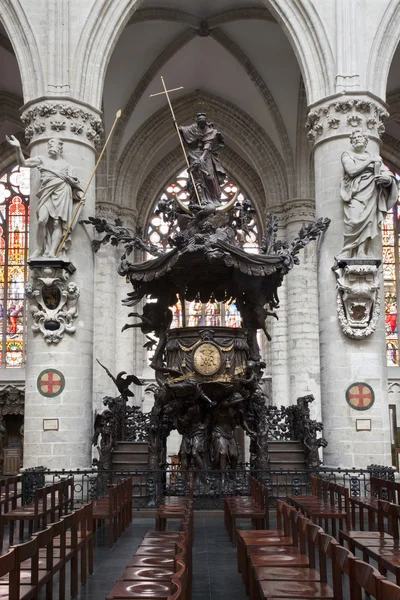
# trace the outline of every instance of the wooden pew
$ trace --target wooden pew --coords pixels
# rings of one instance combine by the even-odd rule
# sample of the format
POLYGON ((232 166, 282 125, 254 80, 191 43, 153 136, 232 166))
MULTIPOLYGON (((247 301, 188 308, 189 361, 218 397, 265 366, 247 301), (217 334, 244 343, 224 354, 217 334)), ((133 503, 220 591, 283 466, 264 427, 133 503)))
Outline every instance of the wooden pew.
POLYGON ((110 548, 116 542, 118 538, 132 521, 132 477, 129 477, 110 488, 107 496, 101 499, 94 501, 93 506, 93 521, 95 530, 98 523, 100 524, 104 521, 108 521, 109 533, 109 544, 110 548))
POLYGON ((184 521, 180 530, 175 532, 169 531, 148 531, 135 554, 127 565, 124 572, 107 597, 107 600, 127 599, 131 598, 135 600, 150 598, 163 599, 167 600, 171 598, 170 593, 175 590, 172 599, 191 600, 192 573, 193 513, 192 509, 187 509, 184 521))
POLYGON ((349 490, 343 486, 319 477, 312 476, 312 494, 309 496, 288 496, 286 501, 308 517, 317 521, 321 526, 323 519, 325 522, 326 529, 329 521, 331 521, 331 530, 333 535, 336 535, 336 521, 339 521, 339 528, 344 521, 347 530, 351 529, 349 490))
POLYGON ((9 542, 12 546, 14 539, 14 532, 15 522, 19 521, 20 525, 19 530, 19 538, 23 538, 25 521, 29 522, 29 533, 31 534, 41 528, 46 527, 47 523, 54 521, 73 508, 73 476, 54 484, 35 490, 34 503, 13 508, 0 516, 0 548, 2 548, 4 533, 4 526, 7 521, 9 524, 9 542))
POLYGON ((225 497, 224 502, 224 519, 226 528, 232 544, 236 546, 236 519, 251 519, 252 522, 256 529, 268 529, 269 525, 269 507, 268 488, 262 483, 251 477, 250 480, 250 488, 251 492, 250 496, 244 497, 239 496, 231 497, 225 497))
MULTIPOLYGON (((354 556, 354 554, 342 546, 331 536, 327 534, 317 525, 296 511, 298 517, 292 519, 293 531, 293 546, 267 546, 263 554, 251 554, 251 547, 248 547, 247 588, 251 600, 305 598, 344 600, 343 578, 347 578, 350 591, 350 600, 361 600, 363 593, 377 600, 400 600, 400 587, 390 582, 380 573, 370 565, 354 556), (327 574, 332 571, 332 587, 329 588, 327 574)), ((283 503, 283 514, 293 515, 293 508, 283 503)), ((255 532, 260 536, 262 532, 255 532)))
POLYGON ((45 530, 35 533, 29 542, 11 547, 10 551, 14 555, 13 564, 7 572, 3 572, 0 559, 0 598, 10 598, 10 600, 19 600, 18 588, 23 598, 36 598, 40 591, 46 587, 46 598, 52 598, 53 592, 54 577, 58 574, 59 599, 64 600, 66 591, 66 565, 71 562, 71 577, 70 588, 72 597, 78 596, 78 565, 79 551, 81 555, 81 580, 82 584, 86 583, 86 555, 89 550, 89 572, 93 572, 93 551, 89 549, 93 539, 90 534, 92 505, 86 505, 77 511, 65 516, 59 521, 48 526, 45 530), (81 533, 78 536, 78 527, 81 533))
POLYGON ((400 504, 400 482, 392 481, 375 477, 370 477, 370 496, 350 496, 351 513, 352 521, 352 527, 356 528, 356 512, 358 509, 360 530, 364 530, 364 511, 367 511, 368 521, 368 528, 371 532, 374 528, 375 518, 378 513, 378 500, 385 500, 396 504, 400 504))

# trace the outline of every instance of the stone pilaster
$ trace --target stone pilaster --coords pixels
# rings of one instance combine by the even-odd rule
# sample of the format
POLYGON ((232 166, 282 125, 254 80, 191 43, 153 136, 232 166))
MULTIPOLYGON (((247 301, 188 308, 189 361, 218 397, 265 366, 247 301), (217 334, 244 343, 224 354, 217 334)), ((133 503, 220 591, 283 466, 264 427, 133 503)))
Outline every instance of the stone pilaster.
MULTIPOLYGON (((287 277, 285 277, 281 286, 278 290, 279 298, 279 309, 277 309, 278 320, 272 317, 267 317, 267 326, 272 338, 272 342, 268 343, 269 349, 268 355, 269 361, 267 372, 271 374, 272 384, 272 404, 276 406, 284 405, 289 406, 290 400, 289 364, 288 345, 288 323, 287 300, 287 277)), ((276 216, 278 220, 278 227, 277 238, 285 241, 286 238, 284 210, 280 207, 268 208, 267 212, 276 216)))
MULTIPOLYGON (((314 395, 316 401, 311 404, 312 418, 321 420, 320 370, 319 349, 318 300, 317 277, 317 251, 316 244, 312 243, 305 247, 299 254, 300 264, 295 266, 287 275, 288 354, 290 385, 290 404, 295 404, 298 397, 310 394, 314 395)), ((286 225, 286 235, 289 242, 295 238, 302 227, 307 225, 315 220, 315 200, 296 198, 285 203, 284 210, 286 225)))
POLYGON ((370 137, 368 149, 371 153, 379 153, 380 137, 384 130, 383 120, 387 114, 385 105, 377 99, 368 95, 348 94, 331 97, 311 107, 307 122, 309 140, 314 142, 316 206, 316 217, 329 217, 331 223, 321 242, 318 255, 318 279, 322 414, 324 425, 324 435, 328 441, 328 446, 324 451, 324 464, 347 467, 364 467, 370 463, 390 464, 390 441, 387 396, 387 373, 385 351, 384 314, 380 316, 375 332, 365 339, 351 339, 344 334, 339 324, 337 312, 336 277, 332 270, 334 259, 339 253, 343 245, 344 212, 340 192, 342 173, 341 154, 350 148, 349 134, 356 128, 364 129, 370 137), (363 381, 373 388, 376 400, 371 408, 362 412, 353 409, 346 402, 345 393, 350 384, 363 381), (371 431, 356 431, 356 418, 371 419, 371 431))
MULTIPOLYGON (((86 468, 91 465, 93 353, 93 295, 94 259, 91 247, 91 231, 77 222, 72 233, 72 243, 68 253, 68 258, 76 268, 73 279, 80 289, 80 295, 77 307, 79 314, 76 320, 76 330, 72 335, 64 336, 57 345, 48 345, 40 333, 31 330, 32 318, 28 319, 28 347, 26 374, 24 467, 43 465, 53 469, 86 468), (48 369, 55 369, 65 377, 65 386, 60 394, 45 397, 39 390, 38 379, 41 373, 48 369), (46 425, 54 426, 58 419, 58 429, 46 430, 46 425)), ((95 144, 101 131, 100 113, 95 109, 72 99, 58 98, 43 97, 24 105, 22 115, 31 156, 46 155, 48 139, 55 138, 63 140, 63 158, 69 163, 73 175, 80 180, 82 187, 86 186, 95 164, 95 144)), ((33 243, 37 227, 36 210, 38 201, 36 195, 39 188, 39 174, 36 168, 31 171, 31 217, 30 236, 33 243)), ((95 214, 95 181, 92 182, 78 220, 95 214)))

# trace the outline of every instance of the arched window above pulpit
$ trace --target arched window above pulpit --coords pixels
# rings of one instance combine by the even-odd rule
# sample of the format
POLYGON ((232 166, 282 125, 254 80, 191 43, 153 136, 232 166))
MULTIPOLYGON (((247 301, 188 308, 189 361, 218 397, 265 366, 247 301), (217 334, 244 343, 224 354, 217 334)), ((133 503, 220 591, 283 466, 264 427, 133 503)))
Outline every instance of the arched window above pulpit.
MULTIPOLYGON (((162 192, 152 215, 149 220, 147 236, 150 242, 162 248, 166 251, 170 250, 169 237, 179 228, 175 214, 176 207, 174 200, 177 196, 187 205, 189 200, 189 194, 187 190, 188 173, 185 169, 172 181, 168 183, 162 192)), ((232 179, 228 178, 222 186, 221 202, 224 204, 231 200, 238 191, 237 201, 236 201, 232 224, 235 230, 237 241, 244 251, 257 253, 259 245, 259 230, 256 211, 251 201, 232 179)))

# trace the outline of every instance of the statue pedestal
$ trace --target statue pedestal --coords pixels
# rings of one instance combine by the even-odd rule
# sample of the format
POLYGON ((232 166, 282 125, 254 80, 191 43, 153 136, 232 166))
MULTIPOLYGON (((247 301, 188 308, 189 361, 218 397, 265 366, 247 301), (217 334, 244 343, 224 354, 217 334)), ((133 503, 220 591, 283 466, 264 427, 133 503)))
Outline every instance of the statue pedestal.
POLYGON ((39 258, 28 261, 32 276, 32 282, 26 285, 26 295, 33 322, 31 326, 32 332, 41 333, 47 344, 58 344, 65 332, 72 334, 76 329, 73 321, 78 315, 78 301, 80 293, 79 287, 69 277, 74 273, 76 269, 72 262, 60 259, 39 258))
POLYGON ((380 313, 379 283, 379 267, 382 261, 378 258, 347 258, 345 259, 337 259, 335 264, 332 268, 337 278, 336 288, 337 292, 337 310, 340 326, 345 335, 353 339, 362 339, 367 337, 375 331, 380 313))

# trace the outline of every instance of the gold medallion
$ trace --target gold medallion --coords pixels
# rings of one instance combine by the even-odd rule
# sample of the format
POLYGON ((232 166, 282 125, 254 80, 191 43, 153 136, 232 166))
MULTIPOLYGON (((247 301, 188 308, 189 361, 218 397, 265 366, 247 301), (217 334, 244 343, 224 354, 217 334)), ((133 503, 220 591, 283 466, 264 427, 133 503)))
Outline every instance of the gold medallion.
POLYGON ((220 352, 217 346, 208 342, 204 342, 196 348, 193 354, 194 367, 197 372, 202 375, 213 375, 220 369, 222 361, 220 352))

